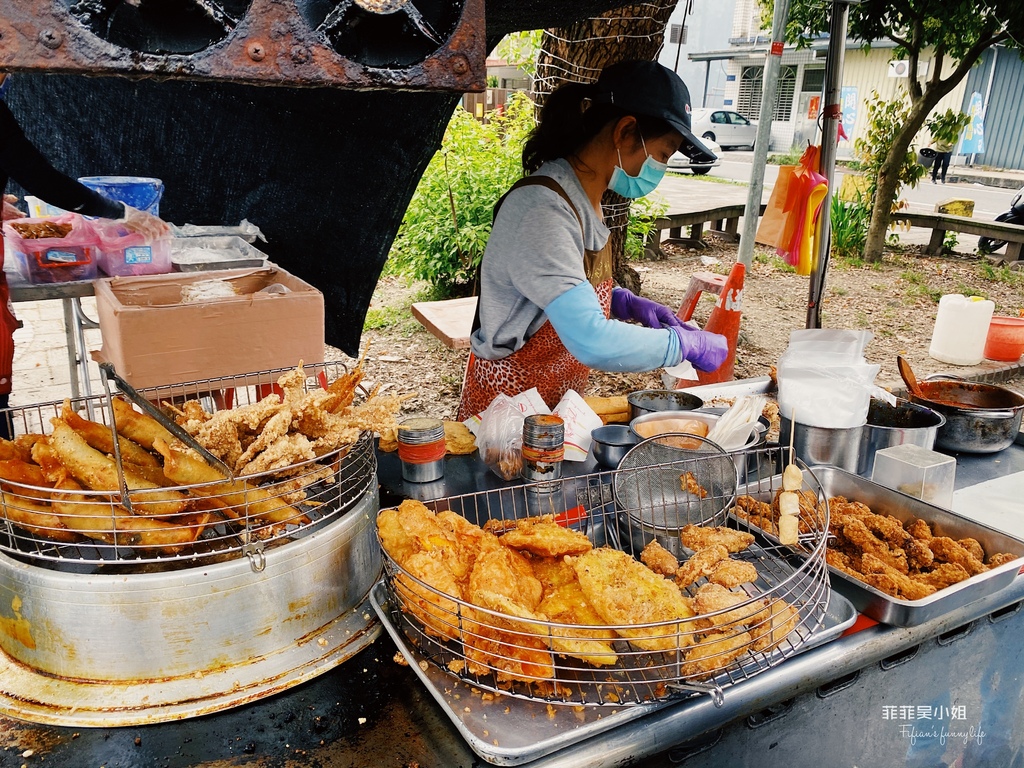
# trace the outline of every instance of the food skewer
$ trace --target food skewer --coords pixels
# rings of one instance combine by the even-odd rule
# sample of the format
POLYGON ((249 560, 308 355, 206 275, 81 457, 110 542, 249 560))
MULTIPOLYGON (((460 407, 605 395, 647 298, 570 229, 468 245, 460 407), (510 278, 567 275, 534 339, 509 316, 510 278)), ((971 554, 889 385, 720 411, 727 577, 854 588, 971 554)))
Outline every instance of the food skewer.
POLYGON ((779 496, 779 535, 781 544, 794 545, 798 544, 799 528, 799 493, 803 484, 802 470, 794 463, 795 407, 791 414, 791 422, 789 450, 789 462, 784 469, 782 477, 782 491, 779 496))

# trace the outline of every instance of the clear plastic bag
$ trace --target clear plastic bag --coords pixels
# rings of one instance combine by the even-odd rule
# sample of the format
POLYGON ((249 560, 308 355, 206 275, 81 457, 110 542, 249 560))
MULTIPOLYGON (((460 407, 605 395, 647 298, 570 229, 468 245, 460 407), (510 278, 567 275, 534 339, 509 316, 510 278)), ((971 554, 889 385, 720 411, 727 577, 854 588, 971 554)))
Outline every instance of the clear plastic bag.
POLYGON ((481 456, 488 467, 497 475, 505 480, 511 480, 520 476, 522 465, 522 435, 525 415, 510 397, 500 393, 480 415, 481 422, 476 434, 476 443, 481 456))

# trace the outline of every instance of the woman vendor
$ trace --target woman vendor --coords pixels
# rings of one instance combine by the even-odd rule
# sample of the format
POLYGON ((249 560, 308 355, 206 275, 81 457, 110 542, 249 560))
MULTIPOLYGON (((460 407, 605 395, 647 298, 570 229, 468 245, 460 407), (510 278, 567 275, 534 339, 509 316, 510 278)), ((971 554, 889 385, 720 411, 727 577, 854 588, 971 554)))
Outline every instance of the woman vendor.
POLYGON ((602 218, 601 199, 607 189, 630 199, 649 195, 663 178, 669 157, 680 148, 691 157, 711 154, 691 133, 688 89, 676 73, 652 61, 627 61, 606 67, 595 84, 567 83, 549 95, 536 128, 523 148, 523 168, 529 175, 517 182, 497 204, 492 232, 482 259, 478 308, 459 412, 460 421, 484 410, 499 392, 511 396, 535 386, 552 408, 570 388, 582 393, 591 368, 607 371, 646 371, 690 361, 700 370, 714 371, 729 354, 726 338, 681 324, 671 309, 613 285, 610 233, 602 218))

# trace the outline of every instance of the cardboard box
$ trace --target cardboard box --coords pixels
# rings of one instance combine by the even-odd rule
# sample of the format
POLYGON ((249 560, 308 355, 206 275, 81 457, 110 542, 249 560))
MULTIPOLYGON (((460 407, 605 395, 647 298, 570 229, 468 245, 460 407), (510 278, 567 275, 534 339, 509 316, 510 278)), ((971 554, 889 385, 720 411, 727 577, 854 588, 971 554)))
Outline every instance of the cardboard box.
POLYGON ((103 348, 94 356, 112 363, 119 374, 136 388, 176 384, 205 379, 296 366, 301 359, 307 366, 324 362, 324 305, 322 292, 269 262, 265 268, 107 278, 94 282, 103 348), (209 280, 223 280, 235 287, 238 295, 192 303, 182 303, 182 287, 209 280), (289 288, 287 293, 259 292, 275 283, 289 288))

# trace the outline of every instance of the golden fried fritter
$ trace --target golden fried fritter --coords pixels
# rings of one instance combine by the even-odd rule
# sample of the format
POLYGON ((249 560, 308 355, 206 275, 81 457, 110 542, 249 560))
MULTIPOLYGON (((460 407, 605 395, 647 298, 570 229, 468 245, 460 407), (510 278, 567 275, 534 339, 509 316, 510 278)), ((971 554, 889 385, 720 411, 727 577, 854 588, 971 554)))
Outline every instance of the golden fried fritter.
POLYGON ((728 559, 729 553, 725 546, 716 544, 699 551, 680 564, 675 577, 675 583, 681 588, 685 588, 696 582, 699 578, 709 576, 720 561, 728 559))
POLYGON ((891 550, 887 543, 874 535, 860 518, 849 518, 841 530, 844 541, 843 547, 849 549, 858 554, 869 554, 881 560, 893 568, 904 574, 908 574, 908 568, 906 555, 901 549, 891 550))
POLYGON ((756 614, 748 623, 748 629, 753 639, 752 649, 756 651, 769 651, 779 646, 797 627, 800 621, 799 611, 783 599, 774 599, 761 611, 756 614))
POLYGON ((737 496, 737 503, 730 511, 738 518, 744 520, 748 523, 759 528, 766 533, 777 534, 778 530, 773 517, 771 505, 747 495, 737 496))
POLYGON ((1020 556, 1008 553, 996 553, 989 557, 986 563, 991 570, 1014 560, 1019 559, 1020 556))
POLYGON ((731 553, 738 553, 747 549, 754 540, 754 536, 749 533, 724 527, 709 527, 693 525, 687 525, 680 530, 680 538, 683 545, 694 551, 700 551, 716 544, 722 545, 731 553))
POLYGON ((659 626, 632 629, 628 626, 692 618, 694 614, 692 607, 672 583, 621 551, 603 547, 592 550, 576 559, 574 565, 582 590, 588 601, 609 625, 621 626, 618 631, 632 644, 643 650, 656 651, 668 651, 689 645, 693 639, 688 633, 692 628, 692 623, 682 622, 659 626))
POLYGON ((703 499, 708 496, 708 491, 700 485, 693 472, 688 471, 680 474, 680 486, 682 491, 689 493, 703 499))
MULTIPOLYGON (((405 610, 420 620, 428 632, 447 639, 459 639, 459 604, 454 600, 424 588, 403 574, 397 576, 398 590, 405 610)), ((408 573, 445 595, 460 597, 460 585, 440 550, 415 552, 403 561, 403 566, 408 573)))
POLYGON ((984 550, 979 542, 973 538, 968 537, 958 540, 957 543, 976 559, 983 562, 985 558, 984 550))
POLYGON ((502 544, 517 550, 524 550, 543 557, 556 557, 582 554, 592 549, 592 544, 584 534, 549 521, 532 521, 528 519, 520 522, 516 527, 500 536, 502 544))
POLYGON ((752 583, 759 577, 755 566, 749 562, 728 558, 719 562, 714 568, 708 578, 710 582, 721 585, 729 589, 736 587, 744 583, 752 583))
POLYGON ((659 544, 656 539, 652 539, 644 548, 639 559, 653 571, 663 576, 675 576, 680 563, 674 555, 659 544))
POLYGON ((728 630, 708 633, 692 648, 686 652, 682 672, 683 677, 705 678, 713 676, 717 672, 723 670, 750 647, 753 638, 748 632, 728 630))
POLYGON ((909 572, 919 572, 924 571, 931 567, 934 561, 934 554, 926 541, 911 536, 906 543, 904 548, 907 558, 909 572))
POLYGON ((718 584, 712 583, 706 583, 697 590, 693 598, 693 606, 700 619, 697 623, 699 629, 707 629, 713 626, 733 625, 740 626, 749 621, 756 610, 756 606, 749 605, 729 611, 749 599, 745 594, 732 591, 718 584), (711 617, 707 614, 716 614, 711 617))
POLYGON ((543 587, 534 574, 530 562, 522 553, 500 544, 499 540, 491 534, 484 533, 480 541, 480 547, 470 575, 467 594, 470 598, 479 591, 489 591, 508 597, 531 611, 536 609, 543 597, 543 587))
POLYGON ((930 527, 927 522, 921 519, 915 519, 906 523, 905 527, 908 533, 916 539, 924 541, 929 541, 932 537, 932 532, 930 527))

